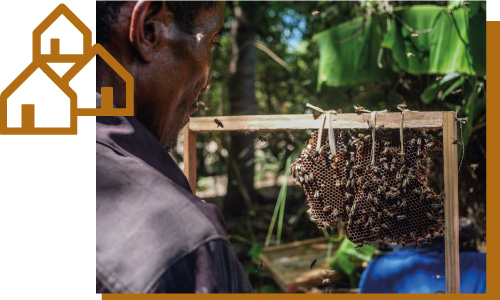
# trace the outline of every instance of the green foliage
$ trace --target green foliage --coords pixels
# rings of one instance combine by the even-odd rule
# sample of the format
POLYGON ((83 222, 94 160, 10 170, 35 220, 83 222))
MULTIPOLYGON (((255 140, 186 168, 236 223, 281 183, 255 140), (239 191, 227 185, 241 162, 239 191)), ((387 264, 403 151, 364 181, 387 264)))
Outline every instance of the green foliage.
POLYGON ((330 267, 337 272, 342 273, 348 276, 352 287, 357 287, 359 283, 363 269, 362 264, 370 262, 375 252, 374 247, 370 245, 359 248, 361 249, 356 249, 356 245, 350 241, 346 237, 339 247, 330 264, 330 267))

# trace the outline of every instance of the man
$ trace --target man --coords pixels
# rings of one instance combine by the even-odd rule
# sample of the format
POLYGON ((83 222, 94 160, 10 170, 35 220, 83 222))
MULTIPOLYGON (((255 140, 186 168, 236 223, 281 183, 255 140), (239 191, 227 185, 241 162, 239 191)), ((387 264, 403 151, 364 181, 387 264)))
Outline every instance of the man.
MULTIPOLYGON (((179 131, 189 120, 189 116, 197 111, 197 99, 200 93, 207 91, 210 85, 211 52, 219 42, 223 21, 224 4, 220 2, 97 2, 97 40, 131 73, 135 81, 135 117, 97 117, 96 140, 97 217, 96 266, 97 292, 119 292, 134 293, 157 292, 251 292, 251 286, 227 239, 224 222, 216 207, 194 196, 185 177, 165 149, 170 150, 174 147, 179 131)), ((97 60, 97 93, 104 87, 114 87, 114 106, 124 107, 125 91, 124 83, 103 61, 97 60)), ((96 103, 100 108, 100 94, 96 103)))

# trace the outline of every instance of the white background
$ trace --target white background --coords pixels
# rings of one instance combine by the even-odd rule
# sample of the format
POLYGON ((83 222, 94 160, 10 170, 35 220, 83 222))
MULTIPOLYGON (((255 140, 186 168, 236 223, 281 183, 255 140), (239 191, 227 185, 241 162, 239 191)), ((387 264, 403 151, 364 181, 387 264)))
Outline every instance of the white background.
MULTIPOLYGON (((78 117, 78 135, 68 136, 0 136, 0 294, 2 299, 69 299, 101 299, 100 295, 95 295, 95 117, 78 117)), ((47 0, 43 1, 2 1, 0 12, 0 92, 32 61, 32 30, 61 2, 47 0)), ((93 1, 79 1, 74 0, 63 2, 95 33, 95 5, 93 1)), ((500 1, 488 1, 488 21, 500 21, 500 1)), ((95 72, 85 72, 83 82, 87 83, 91 96, 95 89, 95 72)), ((31 97, 45 97, 44 90, 42 86, 32 88, 31 97)))
MULTIPOLYGON (((0 135, 0 299, 101 299, 95 292, 95 117, 78 117, 78 135, 68 136, 14 136, 0 135)), ((3 1, 0 10, 0 92, 32 62, 32 31, 43 19, 59 5, 61 1, 44 0, 40 1, 3 1)), ((63 2, 95 33, 95 1, 72 1, 63 2)), ((90 102, 95 104, 95 71, 85 72, 84 82, 92 98, 90 102)), ((36 100, 50 97, 46 86, 29 86, 28 94, 36 100)), ((81 45, 81 36, 64 36, 65 43, 81 45)), ((61 42, 61 52, 65 51, 61 42)))

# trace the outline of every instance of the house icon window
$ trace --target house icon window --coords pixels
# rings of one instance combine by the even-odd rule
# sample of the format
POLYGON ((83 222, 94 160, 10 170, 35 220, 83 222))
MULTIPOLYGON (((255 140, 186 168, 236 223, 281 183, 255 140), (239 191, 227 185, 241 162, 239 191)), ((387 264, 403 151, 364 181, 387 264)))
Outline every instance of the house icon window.
POLYGON ((77 116, 134 116, 134 79, 126 69, 108 52, 99 44, 92 45, 92 32, 66 5, 61 4, 33 30, 33 61, 0 95, 0 134, 77 134, 77 116), (101 92, 102 104, 100 108, 78 108, 77 104, 78 98, 77 93, 70 87, 69 82, 96 56, 102 58, 125 82, 126 90, 125 107, 118 108, 113 106, 113 87, 102 87, 101 92), (41 73, 62 92, 67 109, 69 122, 64 126, 38 126, 36 121, 39 111, 37 107, 41 103, 15 103, 9 99, 26 81, 31 75, 41 73), (61 41, 57 38, 50 38, 50 53, 42 53, 42 35, 57 19, 65 17, 83 36, 82 53, 72 54, 61 53, 61 41), (73 63, 72 67, 60 77, 51 67, 52 63, 73 63), (9 119, 9 110, 14 110, 21 114, 21 124, 13 127, 9 119))

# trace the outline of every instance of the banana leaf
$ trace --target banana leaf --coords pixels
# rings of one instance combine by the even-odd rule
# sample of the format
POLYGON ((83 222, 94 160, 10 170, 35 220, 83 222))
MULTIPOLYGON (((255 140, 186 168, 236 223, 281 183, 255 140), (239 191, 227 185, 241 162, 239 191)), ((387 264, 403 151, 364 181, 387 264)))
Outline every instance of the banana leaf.
POLYGON ((386 14, 368 16, 356 18, 315 35, 313 39, 318 43, 320 58, 318 80, 318 91, 323 83, 333 87, 350 86, 377 81, 387 76, 391 70, 388 67, 380 68, 378 62, 381 49, 380 46, 383 36, 386 32, 387 18, 386 14))

